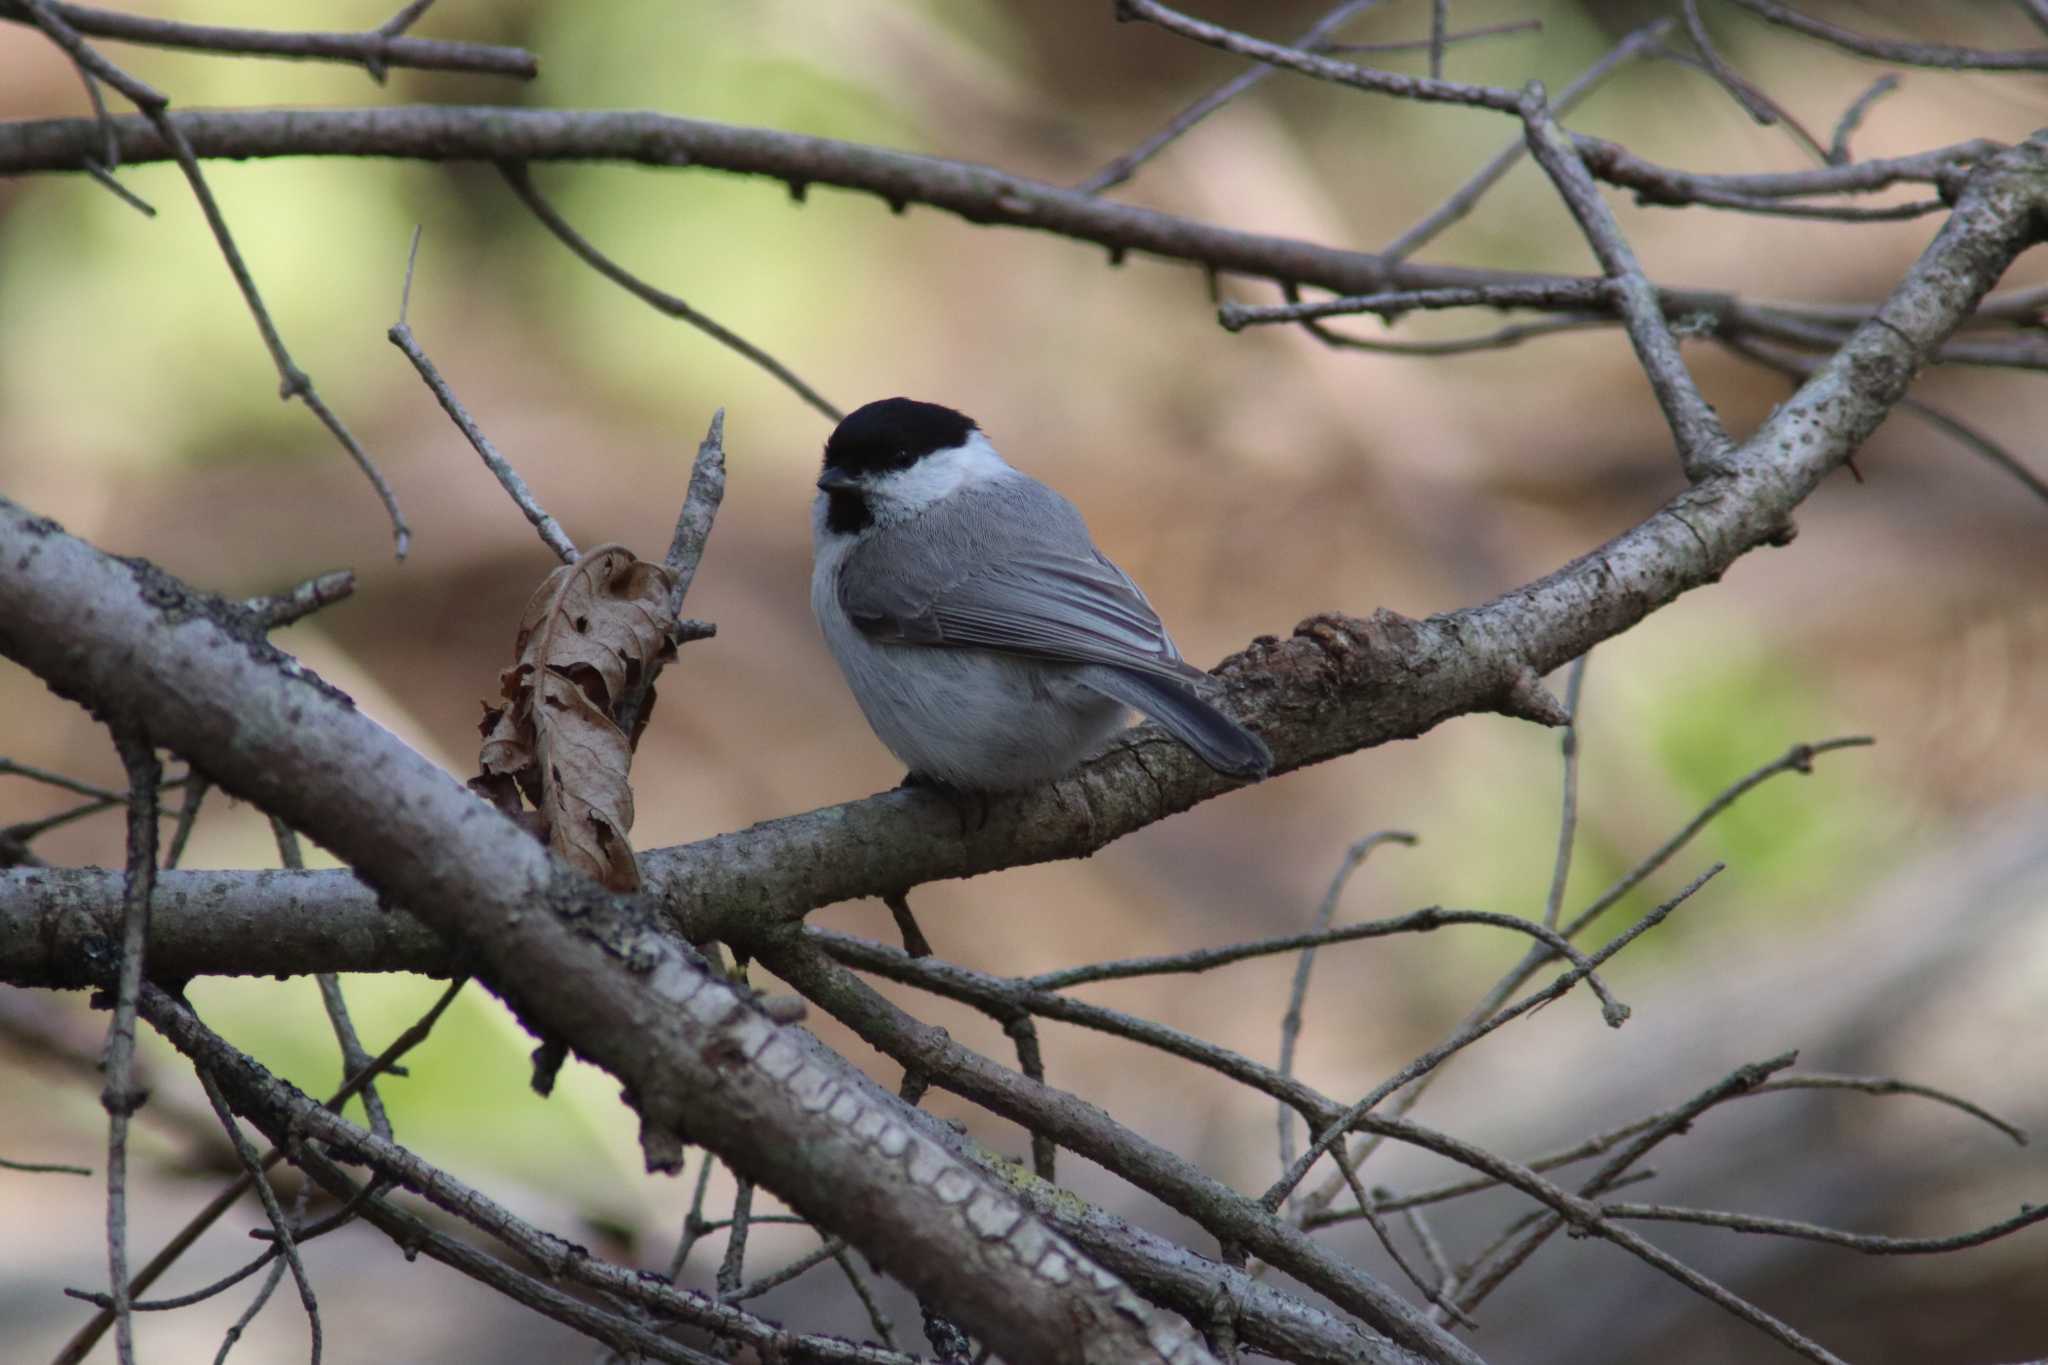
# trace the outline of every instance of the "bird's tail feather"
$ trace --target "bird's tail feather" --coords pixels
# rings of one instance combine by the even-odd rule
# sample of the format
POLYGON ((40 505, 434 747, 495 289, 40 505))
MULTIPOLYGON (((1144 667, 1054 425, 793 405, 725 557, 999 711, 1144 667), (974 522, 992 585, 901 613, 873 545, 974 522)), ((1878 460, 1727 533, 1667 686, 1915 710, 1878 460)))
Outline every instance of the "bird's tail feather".
POLYGON ((1273 756, 1263 741, 1186 686, 1155 675, 1106 666, 1091 670, 1088 684, 1142 713, 1165 728, 1213 769, 1230 777, 1261 778, 1272 768, 1273 756))

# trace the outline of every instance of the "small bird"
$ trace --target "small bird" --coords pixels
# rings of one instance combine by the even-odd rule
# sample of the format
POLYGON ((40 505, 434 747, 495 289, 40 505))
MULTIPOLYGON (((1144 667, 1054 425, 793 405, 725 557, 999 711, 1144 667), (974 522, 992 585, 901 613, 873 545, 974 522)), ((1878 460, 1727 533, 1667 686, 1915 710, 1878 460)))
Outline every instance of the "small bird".
POLYGON ((1079 511, 1066 498, 1005 462, 974 420, 948 407, 899 397, 872 402, 844 418, 827 442, 814 507, 812 605, 829 647, 876 736, 910 769, 910 778, 966 792, 1010 791, 1062 777, 1125 725, 1131 708, 1156 721, 1216 771, 1236 778, 1261 778, 1273 764, 1266 744, 1211 703, 1219 683, 1184 660, 1141 590, 1095 547, 1079 511))

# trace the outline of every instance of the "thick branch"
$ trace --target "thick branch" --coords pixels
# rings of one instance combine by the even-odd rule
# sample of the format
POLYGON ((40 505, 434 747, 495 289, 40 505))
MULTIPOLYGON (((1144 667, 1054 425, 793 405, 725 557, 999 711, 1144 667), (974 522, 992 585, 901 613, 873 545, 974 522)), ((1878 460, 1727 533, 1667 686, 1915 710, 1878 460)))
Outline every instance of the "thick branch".
POLYGON ((0 500, 0 537, 10 571, 0 578, 0 649, 118 727, 146 724, 153 741, 193 758, 217 784, 301 829, 474 955, 481 976, 545 1036, 562 1039, 624 1083, 658 1155, 685 1134, 825 1228, 848 1238, 976 1333, 1002 1340, 1025 1358, 1059 1362, 1211 1359, 1186 1329, 1166 1320, 1043 1224, 979 1169, 960 1162, 908 1123, 896 1101, 876 1098, 658 928, 650 902, 611 896, 551 860, 542 846, 274 648, 245 610, 193 591, 144 562, 116 560, 0 500))

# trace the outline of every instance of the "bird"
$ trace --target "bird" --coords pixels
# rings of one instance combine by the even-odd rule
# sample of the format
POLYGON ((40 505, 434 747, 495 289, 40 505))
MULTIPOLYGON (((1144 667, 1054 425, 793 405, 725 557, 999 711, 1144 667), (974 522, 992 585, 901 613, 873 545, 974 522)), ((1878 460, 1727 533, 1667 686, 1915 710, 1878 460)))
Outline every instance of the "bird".
POLYGON ((1032 787, 1064 777, 1126 725, 1133 709, 1156 722, 1218 773, 1237 779, 1261 779, 1273 766, 1267 744, 1215 705, 1219 681, 1183 659, 1152 606, 1134 582, 1095 546, 1081 514, 1070 500, 1007 462, 973 418, 940 404, 895 397, 869 403, 843 418, 826 443, 813 508, 812 605, 828 647, 875 736, 909 769, 908 782, 984 794, 1032 787))

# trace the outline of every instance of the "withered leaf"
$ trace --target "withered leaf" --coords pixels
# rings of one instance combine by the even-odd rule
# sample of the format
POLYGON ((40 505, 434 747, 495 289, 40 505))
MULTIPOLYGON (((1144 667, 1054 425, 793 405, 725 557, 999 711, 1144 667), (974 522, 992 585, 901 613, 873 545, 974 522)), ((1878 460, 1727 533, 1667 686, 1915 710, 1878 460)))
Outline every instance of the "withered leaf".
POLYGON ((633 820, 633 797, 628 778, 633 742, 617 725, 617 706, 648 670, 674 656, 668 625, 671 572, 662 565, 639 559, 623 546, 605 545, 550 573, 537 588, 524 611, 515 646, 516 663, 500 676, 506 707, 485 706, 479 776, 469 785, 503 811, 544 827, 537 832, 560 856, 614 890, 636 890, 641 882, 628 840, 633 820), (523 812, 522 794, 535 812, 523 812))

